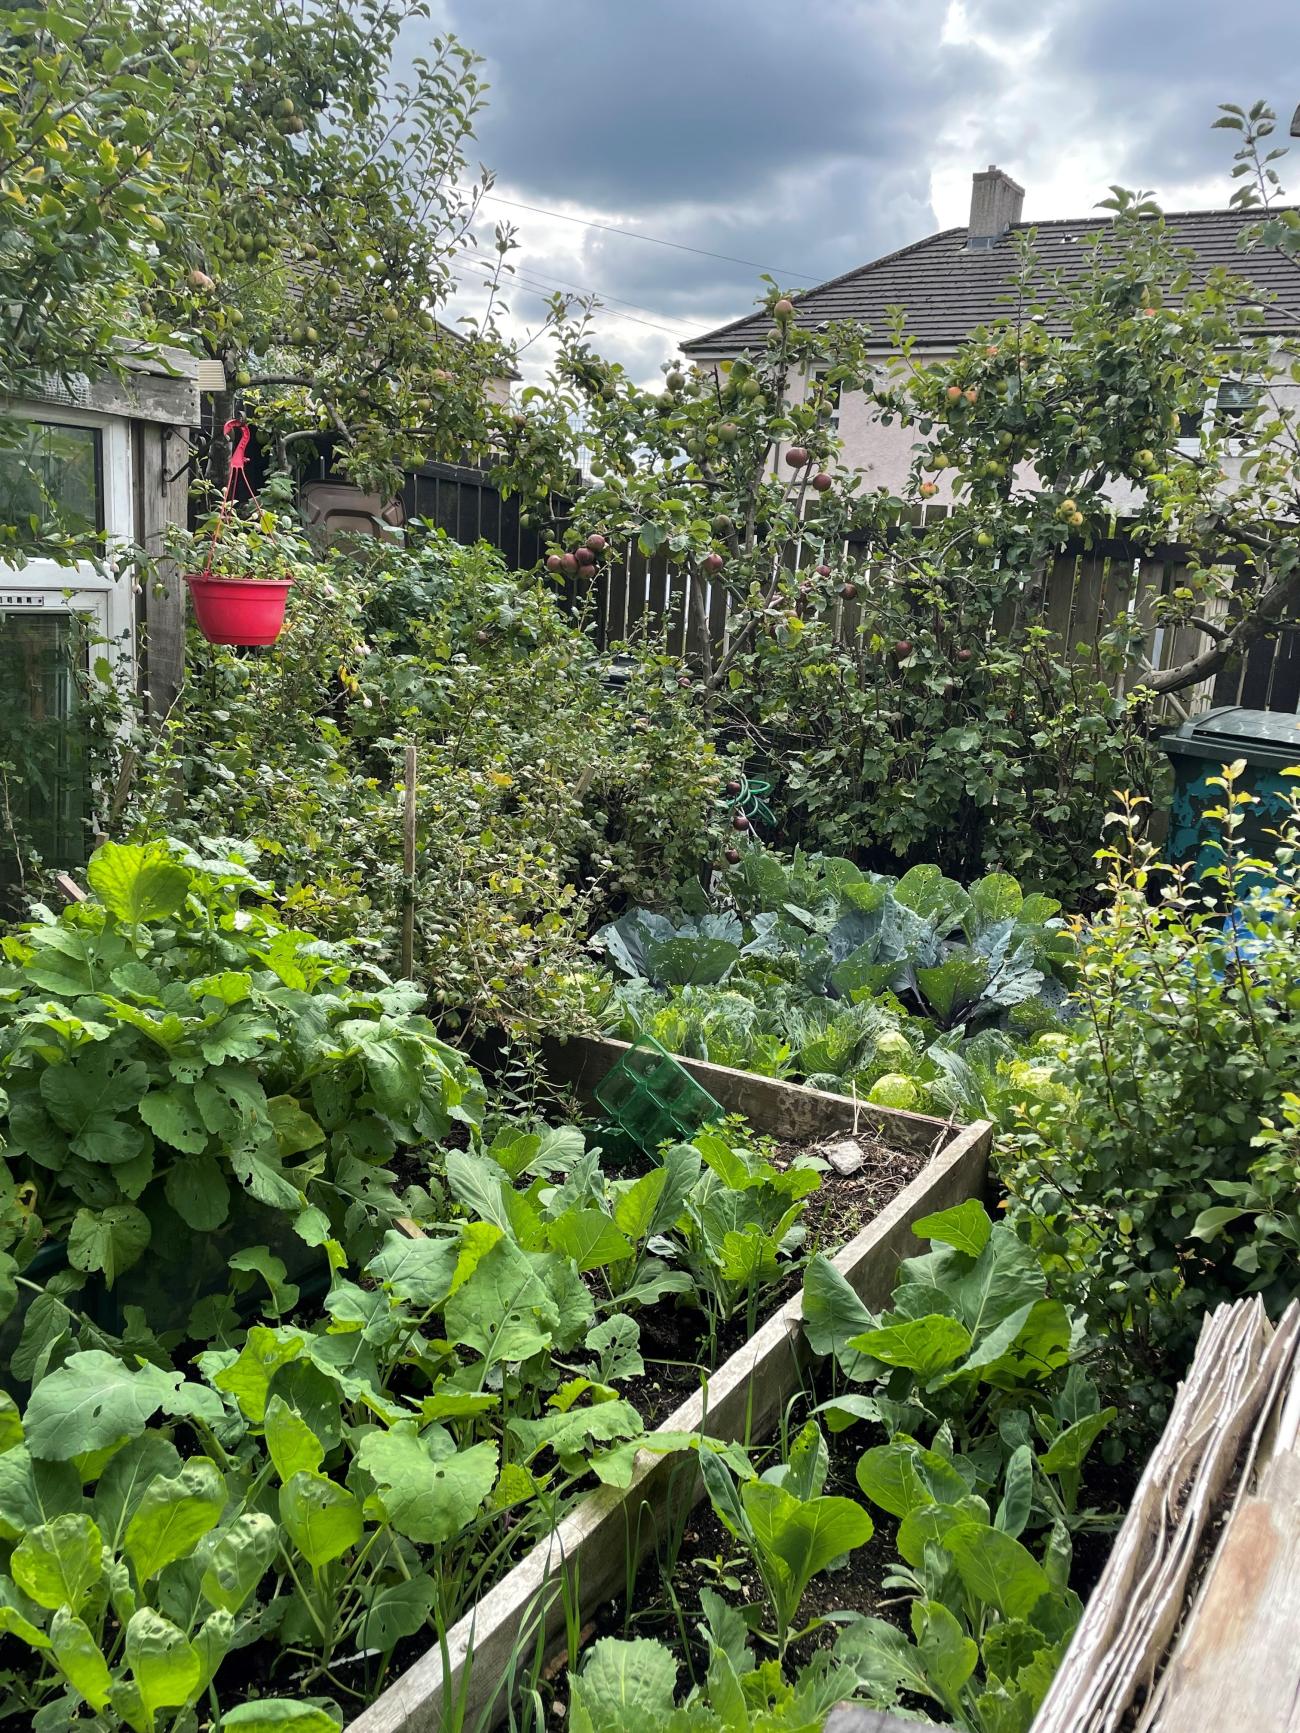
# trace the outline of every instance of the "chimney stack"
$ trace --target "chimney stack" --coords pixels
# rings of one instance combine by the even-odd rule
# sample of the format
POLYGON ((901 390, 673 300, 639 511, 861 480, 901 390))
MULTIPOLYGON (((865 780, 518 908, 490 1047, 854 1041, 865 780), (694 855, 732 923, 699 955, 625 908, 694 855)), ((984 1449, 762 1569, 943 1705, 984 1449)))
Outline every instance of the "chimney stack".
POLYGON ((967 243, 969 249, 986 249, 992 247, 1010 227, 1020 221, 1025 190, 993 164, 985 171, 974 173, 967 243))

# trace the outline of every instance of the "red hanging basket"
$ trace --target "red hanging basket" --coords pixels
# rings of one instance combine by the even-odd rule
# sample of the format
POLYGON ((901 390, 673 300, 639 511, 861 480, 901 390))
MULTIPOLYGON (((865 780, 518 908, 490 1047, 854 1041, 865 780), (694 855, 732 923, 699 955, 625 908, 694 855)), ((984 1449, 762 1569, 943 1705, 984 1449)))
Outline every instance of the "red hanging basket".
POLYGON ((197 625, 205 638, 214 644, 248 646, 273 645, 283 628, 288 593, 294 580, 249 580, 215 576, 205 572, 187 575, 197 625))
POLYGON ((246 475, 246 456, 251 433, 246 423, 233 419, 224 424, 227 437, 237 428, 241 435, 231 456, 229 479, 211 541, 207 562, 201 572, 186 574, 198 629, 210 643, 239 646, 265 646, 275 643, 283 627, 288 594, 294 579, 253 579, 213 574, 212 561, 220 534, 230 516, 240 479, 250 499, 257 496, 246 475))

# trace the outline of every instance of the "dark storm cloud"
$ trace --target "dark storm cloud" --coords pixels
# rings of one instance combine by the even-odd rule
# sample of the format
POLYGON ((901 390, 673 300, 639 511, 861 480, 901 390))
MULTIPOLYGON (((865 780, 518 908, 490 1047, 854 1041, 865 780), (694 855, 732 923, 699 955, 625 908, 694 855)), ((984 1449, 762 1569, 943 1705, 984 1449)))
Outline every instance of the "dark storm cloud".
MULTIPOLYGON (((549 0, 441 0, 440 19, 486 59, 490 106, 479 123, 475 154, 496 172, 502 194, 551 209, 558 206, 771 268, 787 287, 844 271, 934 230, 930 175, 946 176, 949 223, 966 173, 997 160, 1026 182, 1033 217, 1084 214, 1114 181, 1156 188, 1175 207, 1183 189, 1216 177, 1226 203, 1232 135, 1208 130, 1218 102, 1268 96, 1287 117, 1300 95, 1300 0, 1258 0, 1247 13, 1220 0, 930 0, 549 0)), ((761 288, 757 270, 488 204, 484 215, 520 225, 522 269, 625 300, 684 336, 748 312, 761 288)), ((673 347, 672 338, 615 315, 612 298, 598 328, 600 345, 643 371, 673 347)), ((541 311, 537 295, 519 283, 512 296, 515 312, 532 321, 541 311)))

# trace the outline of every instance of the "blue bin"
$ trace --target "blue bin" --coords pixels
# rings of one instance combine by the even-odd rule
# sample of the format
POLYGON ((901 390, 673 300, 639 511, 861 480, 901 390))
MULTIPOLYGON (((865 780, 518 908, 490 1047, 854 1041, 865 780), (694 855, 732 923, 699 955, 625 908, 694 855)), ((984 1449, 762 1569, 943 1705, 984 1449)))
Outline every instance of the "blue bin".
POLYGON ((1222 834, 1219 822, 1206 816, 1207 810, 1223 804, 1223 789, 1210 786, 1210 778, 1221 776, 1223 766, 1243 758, 1248 769, 1236 786, 1256 797, 1257 804, 1247 810, 1240 832, 1249 853, 1266 858, 1274 852, 1274 833, 1288 814, 1292 795, 1300 792, 1300 780, 1282 775, 1287 767, 1300 767, 1300 715, 1224 706, 1191 719, 1159 741, 1175 772, 1167 848, 1168 858, 1177 863, 1193 863, 1196 877, 1223 861, 1221 851, 1214 846, 1222 834))

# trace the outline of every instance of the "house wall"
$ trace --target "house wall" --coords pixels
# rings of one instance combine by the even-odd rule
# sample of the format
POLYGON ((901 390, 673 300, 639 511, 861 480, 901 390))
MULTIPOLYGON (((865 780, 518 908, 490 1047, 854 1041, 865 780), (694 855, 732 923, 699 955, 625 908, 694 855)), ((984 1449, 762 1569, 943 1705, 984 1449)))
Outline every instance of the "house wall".
MULTIPOLYGON (((916 428, 900 426, 896 420, 887 426, 863 391, 842 394, 836 431, 842 446, 840 461, 863 476, 866 489, 879 488, 895 494, 908 486, 913 462, 922 437, 916 428)), ((1112 507, 1118 518, 1134 515, 1140 504, 1141 491, 1135 484, 1114 484, 1108 493, 1112 507)), ((1300 414, 1300 384, 1282 379, 1275 383, 1272 394, 1278 406, 1300 414)), ((929 478, 939 486, 934 503, 950 503, 954 497, 952 476, 947 472, 934 472, 929 478)), ((934 351, 913 355, 918 369, 949 359, 953 351, 934 351)), ((1227 487, 1240 480, 1240 459, 1230 452, 1226 460, 1227 487)), ((1016 483, 1024 489, 1035 485, 1034 469, 1028 464, 1017 467, 1016 483)), ((809 380, 805 375, 792 381, 791 400, 798 403, 808 394, 809 380)), ((883 356, 879 364, 883 378, 889 361, 883 356)), ((699 367, 716 367, 718 363, 698 360, 699 367)))

